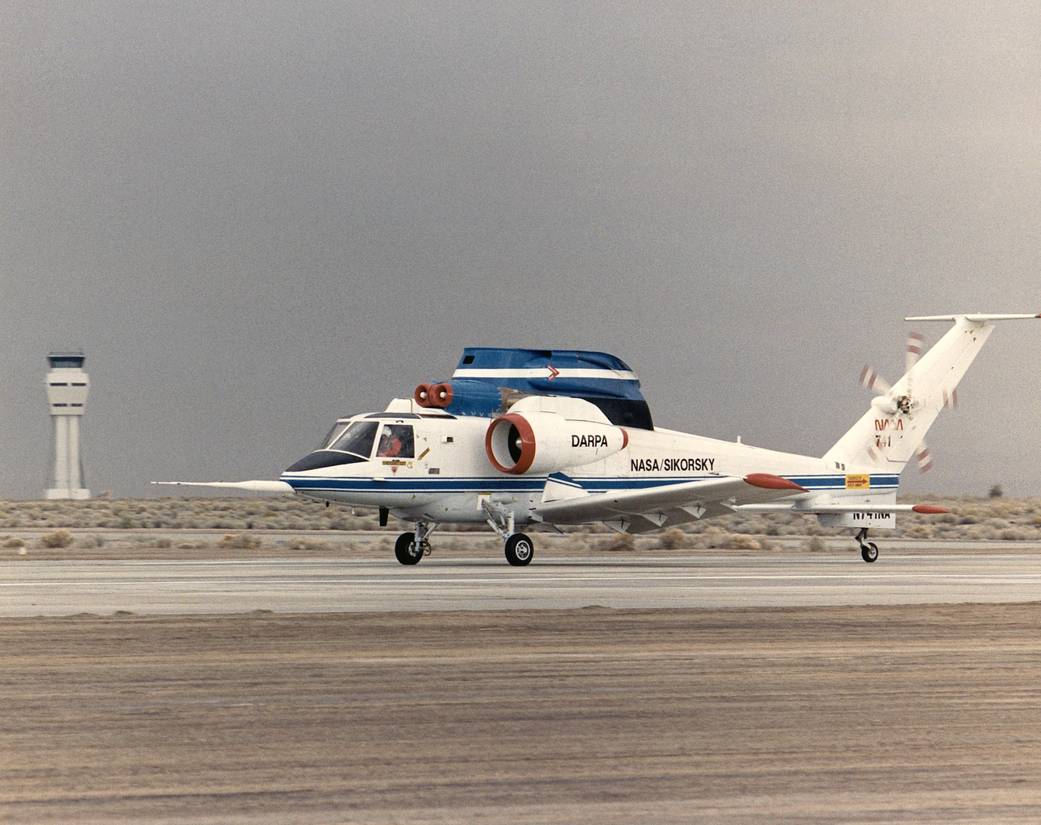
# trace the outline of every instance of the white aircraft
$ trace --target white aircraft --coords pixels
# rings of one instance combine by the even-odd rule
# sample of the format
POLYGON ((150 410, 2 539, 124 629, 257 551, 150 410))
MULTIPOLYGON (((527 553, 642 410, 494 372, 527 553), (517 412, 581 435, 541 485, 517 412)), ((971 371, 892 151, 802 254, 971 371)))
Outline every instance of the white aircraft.
POLYGON ((896 503, 901 471, 915 454, 923 471, 930 463, 923 437, 942 409, 955 404, 957 385, 999 320, 1041 318, 1041 314, 969 314, 910 317, 907 321, 952 321, 950 330, 920 359, 921 337, 909 339, 906 373, 891 387, 866 367, 861 382, 878 393, 863 416, 821 458, 786 453, 654 427, 636 375, 619 359, 606 353, 570 350, 467 348, 451 380, 418 386, 410 399, 394 399, 384 411, 340 418, 318 448, 285 470, 279 481, 209 482, 157 482, 299 495, 359 507, 378 508, 382 527, 390 515, 416 526, 396 539, 395 556, 401 564, 417 564, 430 550, 430 535, 441 522, 485 522, 503 539, 506 559, 512 565, 527 565, 534 556, 534 542, 517 527, 535 523, 556 526, 600 521, 621 532, 638 533, 736 512, 815 514, 823 526, 854 528, 864 562, 877 560, 878 546, 867 538, 869 528, 893 529, 897 512, 943 513, 942 506, 896 503))

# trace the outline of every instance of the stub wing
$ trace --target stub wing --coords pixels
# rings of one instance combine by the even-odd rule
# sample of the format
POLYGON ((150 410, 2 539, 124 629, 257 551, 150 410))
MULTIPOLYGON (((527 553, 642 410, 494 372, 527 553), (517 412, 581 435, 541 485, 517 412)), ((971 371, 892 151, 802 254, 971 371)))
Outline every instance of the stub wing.
POLYGON ((637 489, 578 495, 540 503, 530 513, 534 519, 555 524, 573 524, 596 521, 614 522, 621 520, 623 528, 635 533, 641 529, 652 529, 730 510, 735 506, 767 502, 807 492, 804 488, 780 476, 760 473, 741 477, 723 477, 637 489))
POLYGON ((293 487, 286 482, 275 480, 247 480, 236 482, 226 482, 222 481, 212 482, 166 481, 151 481, 152 485, 202 487, 232 489, 243 491, 267 493, 294 493, 293 487))

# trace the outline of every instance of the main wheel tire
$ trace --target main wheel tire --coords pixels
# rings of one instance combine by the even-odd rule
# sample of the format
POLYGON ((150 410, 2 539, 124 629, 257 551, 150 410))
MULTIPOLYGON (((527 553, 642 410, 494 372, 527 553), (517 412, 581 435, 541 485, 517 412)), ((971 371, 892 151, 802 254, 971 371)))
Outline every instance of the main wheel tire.
POLYGON ((861 545, 861 553, 863 561, 871 564, 877 560, 879 551, 877 545, 872 542, 868 542, 861 545))
POLYGON ((513 566, 524 566, 530 563, 533 557, 534 551, 534 545, 532 539, 524 533, 515 533, 508 538, 505 543, 505 556, 509 564, 513 566))
POLYGON ((398 562, 404 565, 415 565, 420 561, 423 555, 421 549, 417 547, 414 532, 401 533, 395 543, 395 555, 398 562))

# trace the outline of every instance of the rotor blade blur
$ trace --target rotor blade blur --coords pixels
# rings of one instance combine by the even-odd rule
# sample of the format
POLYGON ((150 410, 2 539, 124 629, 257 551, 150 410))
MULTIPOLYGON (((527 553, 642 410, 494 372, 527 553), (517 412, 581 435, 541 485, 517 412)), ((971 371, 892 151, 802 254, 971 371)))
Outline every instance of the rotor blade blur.
POLYGON ((908 373, 918 361, 921 355, 923 344, 923 336, 916 332, 911 332, 908 337, 905 355, 905 373, 908 373))
POLYGON ((869 366, 865 366, 862 371, 860 377, 860 384, 879 395, 887 394, 892 386, 872 368, 869 366))

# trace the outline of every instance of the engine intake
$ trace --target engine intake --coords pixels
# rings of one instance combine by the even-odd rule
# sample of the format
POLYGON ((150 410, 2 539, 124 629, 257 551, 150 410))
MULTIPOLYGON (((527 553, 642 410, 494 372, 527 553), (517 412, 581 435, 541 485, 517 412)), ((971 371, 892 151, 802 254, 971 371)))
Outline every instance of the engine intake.
POLYGON ((621 450, 628 444, 628 435, 624 429, 605 424, 569 419, 552 412, 511 412, 494 419, 488 427, 485 442, 487 456, 491 464, 501 472, 519 475, 530 473, 547 473, 600 460, 621 450))

